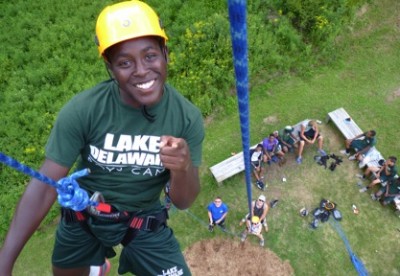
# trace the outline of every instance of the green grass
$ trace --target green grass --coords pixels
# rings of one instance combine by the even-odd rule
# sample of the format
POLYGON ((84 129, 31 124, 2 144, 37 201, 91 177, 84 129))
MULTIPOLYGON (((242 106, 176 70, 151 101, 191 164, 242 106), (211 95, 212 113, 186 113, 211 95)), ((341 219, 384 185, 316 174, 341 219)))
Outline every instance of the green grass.
MULTIPOLYGON (((397 140, 399 135, 400 97, 393 94, 400 89, 400 29, 399 25, 400 3, 396 0, 384 0, 371 2, 366 11, 339 41, 341 46, 338 53, 340 58, 333 67, 316 69, 314 75, 308 78, 288 77, 263 84, 263 76, 257 76, 251 89, 250 116, 251 145, 255 143, 272 131, 288 124, 294 124, 306 118, 316 118, 324 122, 327 113, 339 107, 344 107, 363 130, 376 129, 378 136, 377 148, 386 156, 393 155, 400 157, 400 144, 397 140), (270 124, 264 123, 264 118, 275 116, 277 122, 270 124)), ((305 162, 300 166, 295 165, 293 155, 282 169, 275 166, 267 169, 267 181, 269 186, 266 192, 268 199, 279 198, 278 206, 270 211, 268 218, 270 231, 266 236, 266 246, 283 259, 288 260, 293 267, 296 275, 356 275, 342 240, 329 223, 322 224, 316 231, 308 227, 311 217, 301 218, 297 212, 304 206, 310 209, 317 207, 322 197, 335 201, 343 215, 341 224, 354 252, 365 264, 371 275, 400 275, 399 233, 400 220, 391 208, 381 206, 370 199, 368 194, 359 194, 354 175, 358 170, 355 164, 346 160, 335 172, 323 169, 312 161, 316 148, 308 147, 305 151, 305 162), (356 204, 360 210, 358 217, 352 213, 351 204, 356 204), (282 174, 289 180, 285 184, 280 181, 282 174)), ((238 114, 222 117, 216 114, 207 119, 206 132, 201 171, 202 191, 190 212, 205 223, 207 219, 206 206, 214 196, 221 195, 230 208, 228 220, 229 231, 236 234, 241 230, 237 223, 247 211, 247 200, 243 174, 235 176, 217 185, 210 173, 209 167, 227 158, 231 152, 241 151, 241 139, 238 114)), ((55 227, 49 227, 34 236, 27 245, 19 259, 14 271, 14 275, 51 275, 50 258, 55 227)), ((217 231, 210 234, 204 225, 184 211, 176 211, 171 214, 170 224, 184 249, 199 240, 220 236, 236 238, 217 231)), ((324 148, 336 154, 343 146, 343 138, 332 124, 321 124, 321 130, 326 139, 324 148)), ((260 193, 253 188, 253 198, 260 193)), ((111 275, 117 275, 114 269, 111 275)))

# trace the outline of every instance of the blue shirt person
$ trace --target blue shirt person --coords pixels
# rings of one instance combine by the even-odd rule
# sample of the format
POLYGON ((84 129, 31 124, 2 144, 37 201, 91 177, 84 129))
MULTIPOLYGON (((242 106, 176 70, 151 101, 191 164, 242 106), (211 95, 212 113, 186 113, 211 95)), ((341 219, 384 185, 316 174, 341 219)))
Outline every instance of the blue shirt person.
POLYGON ((224 203, 222 201, 221 197, 217 196, 214 200, 214 201, 209 204, 207 208, 208 209, 209 225, 209 231, 212 232, 214 227, 214 225, 218 225, 223 229, 221 230, 225 230, 225 219, 228 213, 228 206, 224 203))

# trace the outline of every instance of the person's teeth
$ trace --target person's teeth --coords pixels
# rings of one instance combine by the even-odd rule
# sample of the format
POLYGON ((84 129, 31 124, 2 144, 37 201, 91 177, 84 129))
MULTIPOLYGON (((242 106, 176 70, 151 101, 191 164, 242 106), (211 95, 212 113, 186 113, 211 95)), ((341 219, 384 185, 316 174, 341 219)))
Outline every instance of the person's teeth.
POLYGON ((145 83, 137 84, 136 86, 141 89, 147 89, 151 87, 154 83, 155 81, 153 80, 145 83))

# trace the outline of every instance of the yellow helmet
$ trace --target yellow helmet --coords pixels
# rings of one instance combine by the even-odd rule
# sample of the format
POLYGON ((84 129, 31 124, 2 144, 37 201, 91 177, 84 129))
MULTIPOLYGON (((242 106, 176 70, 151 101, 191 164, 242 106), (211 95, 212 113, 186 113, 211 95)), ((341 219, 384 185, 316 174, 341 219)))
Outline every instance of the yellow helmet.
POLYGON ((145 3, 137 0, 133 0, 119 3, 105 7, 98 17, 96 25, 96 35, 95 40, 98 47, 99 54, 103 55, 105 50, 111 46, 123 41, 139 37, 150 36, 157 36, 162 38, 165 43, 168 39, 158 16, 152 8, 145 3))
POLYGON ((259 223, 260 219, 258 216, 254 216, 251 218, 251 222, 257 224, 255 223, 259 223))

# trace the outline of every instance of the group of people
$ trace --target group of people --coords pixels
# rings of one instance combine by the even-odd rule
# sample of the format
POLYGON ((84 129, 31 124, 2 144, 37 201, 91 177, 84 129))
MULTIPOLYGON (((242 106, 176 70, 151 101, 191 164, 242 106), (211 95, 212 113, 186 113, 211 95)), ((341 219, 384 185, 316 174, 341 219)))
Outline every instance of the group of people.
MULTIPOLYGON (((363 181, 368 181, 368 184, 359 190, 361 193, 370 191, 376 186, 381 186, 370 194, 373 200, 379 200, 383 205, 387 205, 393 202, 396 197, 400 197, 400 179, 398 175, 398 170, 396 165, 397 161, 397 157, 393 156, 389 156, 386 160, 382 159, 370 164, 366 163, 363 168, 365 172, 355 175, 363 181)), ((352 139, 345 140, 345 149, 340 152, 349 157, 350 160, 361 162, 365 159, 369 152, 376 144, 376 130, 370 130, 366 132, 356 136, 352 139)))
MULTIPOLYGON (((327 156, 326 152, 322 149, 323 145, 323 137, 319 132, 317 122, 310 119, 302 122, 298 137, 295 136, 293 127, 287 126, 283 129, 272 133, 253 149, 250 152, 250 159, 256 181, 258 188, 263 188, 264 168, 263 164, 271 161, 275 157, 282 161, 286 153, 297 151, 297 163, 301 164, 303 148, 305 144, 312 144, 317 142, 319 156, 327 156)), ((383 205, 387 205, 393 202, 396 197, 400 196, 400 181, 396 164, 397 160, 396 156, 390 156, 385 160, 381 160, 372 164, 365 163, 365 170, 363 174, 357 174, 356 176, 364 180, 371 178, 370 183, 360 189, 360 192, 368 191, 378 184, 382 187, 370 194, 373 200, 380 200, 383 205)), ((264 238, 262 234, 262 229, 264 225, 265 232, 268 232, 268 225, 266 221, 266 216, 269 210, 269 206, 264 195, 260 195, 257 200, 252 202, 251 213, 246 214, 240 223, 242 226, 245 222, 246 228, 241 235, 241 240, 244 242, 248 234, 254 235, 258 237, 260 241, 260 245, 264 247, 264 238)), ((345 149, 339 151, 351 161, 363 162, 368 153, 376 144, 376 131, 370 130, 345 141, 345 149)), ((209 231, 213 232, 214 226, 220 226, 223 231, 226 231, 225 221, 228 211, 228 206, 222 201, 221 197, 217 197, 208 205, 209 231)))
POLYGON ((305 120, 301 123, 299 132, 295 134, 295 129, 291 126, 287 126, 279 131, 275 131, 265 138, 255 148, 250 150, 250 160, 253 170, 256 185, 259 189, 264 190, 266 184, 263 182, 265 170, 264 164, 271 164, 272 161, 275 161, 282 165, 286 162, 285 155, 291 152, 296 152, 296 163, 301 164, 303 160, 303 153, 305 145, 310 144, 317 144, 317 151, 322 157, 327 155, 323 148, 324 137, 320 133, 317 121, 313 120, 305 120))
MULTIPOLYGON (((288 126, 278 131, 274 131, 253 149, 250 150, 250 160, 252 167, 256 185, 259 189, 264 190, 265 186, 263 181, 265 172, 265 163, 270 164, 274 159, 283 164, 285 159, 285 154, 292 152, 296 152, 296 163, 301 164, 303 159, 302 154, 306 144, 317 144, 317 151, 320 156, 326 156, 327 154, 323 149, 324 138, 319 131, 318 124, 316 120, 305 120, 300 124, 300 129, 297 134, 292 126, 288 126)), ((365 164, 365 170, 363 174, 356 175, 363 180, 372 179, 366 186, 361 188, 359 192, 365 192, 373 188, 375 185, 380 184, 381 188, 371 194, 371 198, 375 200, 380 200, 385 205, 390 204, 396 197, 400 196, 400 182, 396 165, 397 161, 397 157, 390 155, 387 159, 373 165, 365 164)), ((370 130, 345 141, 345 149, 341 150, 342 154, 348 156, 349 161, 355 161, 362 162, 369 152, 376 144, 376 130, 370 130)))
MULTIPOLYGON (((251 212, 246 214, 244 218, 240 222, 240 226, 245 225, 245 230, 241 234, 241 241, 244 242, 248 234, 253 235, 259 238, 260 246, 264 246, 265 242, 262 233, 263 227, 267 233, 269 229, 266 219, 269 210, 269 206, 266 200, 265 195, 261 194, 257 200, 252 201, 251 208, 251 212)), ((223 231, 227 231, 226 230, 225 220, 228 213, 228 208, 227 204, 223 202, 220 196, 217 196, 207 207, 208 212, 209 226, 208 228, 210 232, 213 232, 215 226, 219 226, 223 231)))

